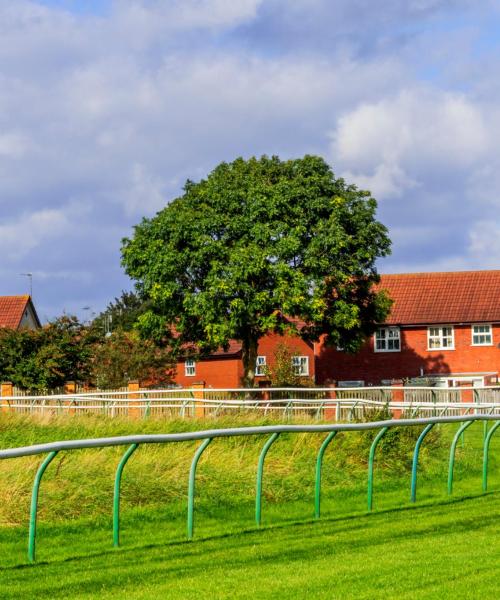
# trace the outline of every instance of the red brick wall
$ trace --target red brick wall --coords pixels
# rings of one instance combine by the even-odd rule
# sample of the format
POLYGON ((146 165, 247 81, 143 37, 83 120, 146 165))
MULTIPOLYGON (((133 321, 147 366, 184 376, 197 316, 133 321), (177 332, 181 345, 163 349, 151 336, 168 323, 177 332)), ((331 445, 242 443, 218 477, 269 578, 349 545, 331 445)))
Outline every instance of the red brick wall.
MULTIPOLYGON (((215 357, 197 361, 196 366, 196 376, 185 376, 185 370, 184 361, 179 361, 173 378, 176 383, 184 387, 189 387, 195 382, 204 381, 207 387, 220 388, 230 388, 241 387, 241 380, 243 373, 241 359, 237 357, 215 357)), ((300 355, 309 357, 309 377, 314 380, 315 370, 314 350, 313 346, 296 337, 273 335, 264 336, 260 341, 258 348, 258 355, 266 356, 268 366, 272 366, 274 362, 274 355, 279 345, 285 343, 292 353, 296 353, 300 355)), ((264 377, 256 377, 256 385, 267 378, 264 377)))
MULTIPOLYGON (((280 344, 286 344, 291 353, 309 357, 309 378, 315 381, 315 367, 314 346, 297 337, 287 336, 282 336, 273 334, 264 337, 260 340, 258 348, 258 355, 266 356, 266 365, 272 368, 274 361, 275 354, 280 344)), ((257 385, 260 380, 267 379, 264 377, 256 376, 257 385)))
POLYGON ((500 350, 497 345, 500 341, 500 325, 493 325, 493 346, 472 346, 471 325, 454 326, 455 350, 427 350, 427 327, 401 328, 401 352, 374 353, 372 337, 357 355, 350 355, 325 346, 321 343, 316 347, 317 361, 316 368, 317 382, 321 384, 331 380, 363 380, 367 383, 378 384, 384 379, 396 379, 420 376, 422 369, 424 375, 452 373, 498 372, 500 368, 500 350))
POLYGON ((240 359, 236 357, 224 357, 222 358, 211 358, 196 362, 196 372, 195 376, 186 376, 184 362, 180 361, 177 365, 177 371, 173 378, 175 382, 183 387, 190 387, 193 383, 203 381, 207 387, 220 388, 231 388, 240 387, 240 381, 241 377, 240 368, 240 359))

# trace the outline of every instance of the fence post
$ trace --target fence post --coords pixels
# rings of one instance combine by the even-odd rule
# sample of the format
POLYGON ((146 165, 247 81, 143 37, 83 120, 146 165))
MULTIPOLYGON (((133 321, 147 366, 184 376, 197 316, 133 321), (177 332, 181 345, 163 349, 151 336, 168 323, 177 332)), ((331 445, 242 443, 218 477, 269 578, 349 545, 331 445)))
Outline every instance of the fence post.
MULTIPOLYGON (((76 394, 76 382, 72 381, 71 381, 64 383, 64 394, 76 394)), ((69 407, 68 410, 68 414, 72 414, 76 413, 75 408, 71 408, 75 401, 69 400, 65 401, 65 405, 69 407)))
MULTIPOLYGON (((403 385, 403 381, 400 379, 395 379, 391 381, 391 386, 395 389, 392 389, 392 395, 391 402, 404 402, 404 390, 400 389, 403 385)), ((394 418, 401 418, 403 411, 404 410, 396 408, 391 410, 394 418)))
POLYGON ((13 386, 12 382, 2 382, 0 385, 0 401, 1 411, 9 411, 9 405, 8 401, 2 399, 14 396, 13 395, 13 386))
MULTIPOLYGON (((127 397, 129 401, 132 400, 140 400, 140 394, 138 393, 140 390, 140 384, 139 380, 132 380, 128 382, 128 393, 127 397)), ((127 416, 134 418, 140 418, 141 414, 141 409, 140 402, 134 403, 129 402, 128 405, 127 416)))
MULTIPOLYGON (((330 401, 324 410, 324 419, 330 421, 339 421, 340 417, 339 410, 339 405, 334 406, 330 401)), ((328 387, 332 390, 327 393, 327 400, 332 401, 336 399, 336 393, 335 388, 337 387, 335 381, 328 383, 328 387)))
POLYGON ((205 416, 204 396, 205 382, 201 381, 192 384, 193 395, 194 401, 194 418, 204 418, 205 416))
MULTIPOLYGON (((470 389, 473 385, 471 380, 467 381, 465 380, 463 381, 458 381, 456 384, 457 387, 462 388, 470 388, 468 389, 459 389, 460 397, 460 401, 464 403, 473 403, 473 389, 470 389)), ((467 414, 467 408, 460 411, 463 414, 467 414)))

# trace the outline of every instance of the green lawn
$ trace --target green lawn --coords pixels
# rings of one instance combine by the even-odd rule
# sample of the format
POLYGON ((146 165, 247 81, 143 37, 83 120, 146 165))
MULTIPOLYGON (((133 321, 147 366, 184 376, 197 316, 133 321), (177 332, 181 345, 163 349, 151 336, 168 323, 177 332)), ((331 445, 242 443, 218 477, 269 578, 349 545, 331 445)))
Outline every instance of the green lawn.
MULTIPOLYGON (((40 540, 40 559, 49 561, 33 566, 12 566, 0 570, 1 597, 5 599, 38 598, 371 598, 498 598, 500 570, 500 494, 491 493, 484 496, 465 498, 413 508, 397 509, 347 517, 329 518, 316 522, 286 523, 257 531, 251 528, 230 535, 214 533, 190 543, 178 539, 165 544, 161 539, 169 529, 157 514, 149 514, 147 520, 136 516, 137 531, 134 535, 129 521, 125 548, 115 551, 105 548, 106 534, 109 542, 109 532, 102 525, 82 524, 76 528, 45 529, 40 540)), ((9 541, 3 539, 2 552, 14 546, 14 532, 10 532, 9 541)))
MULTIPOLYGON (((458 444, 454 496, 446 496, 448 444, 457 426, 443 426, 422 450, 417 505, 409 504, 411 438, 389 438, 376 454, 374 512, 366 514, 366 453, 371 437, 337 437, 325 456, 321 521, 313 521, 314 460, 323 436, 285 436, 270 449, 264 476, 263 528, 254 527, 253 508, 256 458, 265 438, 216 441, 203 456, 198 469, 194 542, 186 542, 186 491, 188 466, 196 445, 141 448, 127 466, 123 483, 122 548, 112 550, 111 522, 112 476, 123 449, 66 453, 51 465, 42 484, 36 565, 26 564, 28 493, 39 458, 2 461, 0 471, 0 598, 255 598, 498 598, 500 569, 500 434, 491 442, 490 493, 481 495, 481 423, 468 429, 464 446, 458 444)), ((129 432, 130 428, 149 432, 193 427, 194 423, 131 423, 66 420, 48 423, 8 418, 0 421, 0 445, 6 447, 43 440, 129 432)))

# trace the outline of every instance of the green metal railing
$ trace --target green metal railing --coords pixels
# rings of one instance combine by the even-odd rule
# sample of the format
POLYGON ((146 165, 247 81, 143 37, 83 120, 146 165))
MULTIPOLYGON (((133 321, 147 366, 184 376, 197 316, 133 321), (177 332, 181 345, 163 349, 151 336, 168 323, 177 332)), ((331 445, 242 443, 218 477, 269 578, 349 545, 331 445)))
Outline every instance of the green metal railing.
POLYGON ((483 448, 483 491, 487 490, 489 447, 493 435, 500 425, 499 416, 481 414, 450 417, 435 417, 423 419, 404 419, 362 423, 352 423, 321 425, 283 425, 210 430, 183 433, 144 435, 65 441, 4 450, 0 450, 0 460, 36 455, 47 454, 37 471, 34 482, 30 508, 28 551, 28 561, 34 562, 35 558, 38 499, 41 482, 46 469, 59 452, 79 449, 129 445, 117 467, 114 484, 113 509, 113 546, 118 547, 120 543, 120 490, 123 471, 128 461, 140 445, 202 440, 191 462, 188 485, 187 538, 192 541, 194 534, 194 517, 196 469, 203 452, 215 438, 254 435, 271 434, 262 448, 257 464, 255 519, 257 526, 261 526, 263 477, 265 458, 273 443, 284 433, 328 433, 319 450, 316 461, 314 511, 315 517, 320 518, 321 496, 321 476, 324 453, 338 432, 377 430, 369 451, 368 466, 367 499, 368 511, 373 509, 373 486, 375 457, 377 446, 389 429, 407 426, 425 426, 418 438, 413 452, 410 501, 416 502, 418 460, 420 448, 425 437, 435 424, 457 423, 461 424, 451 443, 448 476, 448 493, 452 494, 456 445, 464 430, 477 421, 495 421, 484 437, 483 448))

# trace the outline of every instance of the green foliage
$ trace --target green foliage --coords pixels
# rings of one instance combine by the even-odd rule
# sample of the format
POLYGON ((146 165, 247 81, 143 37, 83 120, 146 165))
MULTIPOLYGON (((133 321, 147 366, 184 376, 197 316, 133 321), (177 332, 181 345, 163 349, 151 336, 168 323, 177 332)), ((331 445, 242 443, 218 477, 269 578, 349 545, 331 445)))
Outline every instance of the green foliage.
POLYGON ((32 391, 42 391, 62 386, 67 381, 86 381, 90 379, 93 347, 97 340, 95 332, 87 328, 78 321, 76 317, 63 316, 36 330, 25 329, 18 331, 0 328, 0 380, 11 381, 17 386, 32 391))
POLYGON ((37 330, 13 330, 0 328, 0 380, 12 382, 15 386, 33 392, 42 392, 61 387, 66 381, 77 381, 106 389, 124 386, 131 379, 139 379, 143 385, 161 385, 171 381, 172 360, 168 349, 156 346, 152 341, 142 340, 137 332, 118 329, 109 336, 104 336, 101 328, 94 323, 90 326, 84 326, 73 316, 63 316, 37 330))
POLYGON ((152 308, 139 319, 147 335, 163 336, 175 327, 176 336, 171 342, 179 347, 184 342, 194 342, 203 353, 228 344, 232 338, 243 343, 244 384, 253 385, 257 342, 265 333, 293 331, 308 339, 316 339, 325 333, 327 343, 340 345, 348 351, 355 351, 387 314, 391 303, 384 294, 374 294, 372 286, 378 279, 375 267, 376 258, 389 254, 390 246, 386 228, 375 219, 376 201, 369 194, 335 176, 322 158, 311 156, 287 161, 264 156, 221 164, 200 183, 186 182, 183 196, 172 201, 152 219, 145 219, 136 227, 133 239, 123 239, 122 262, 126 271, 136 281, 139 294, 152 300, 152 308), (300 318, 309 325, 299 331, 283 315, 300 318))
POLYGON ((137 332, 126 332, 119 329, 110 336, 105 338, 102 343, 95 347, 93 358, 93 381, 98 388, 103 389, 117 388, 126 385, 129 380, 139 379, 143 385, 156 386, 171 382, 170 369, 172 365, 168 351, 155 345, 151 340, 141 340, 137 332))
POLYGON ((118 330, 125 331, 132 331, 134 328, 140 316, 148 310, 148 302, 141 299, 136 293, 132 292, 122 291, 121 296, 108 304, 107 308, 95 318, 92 324, 99 332, 105 333, 118 330))

